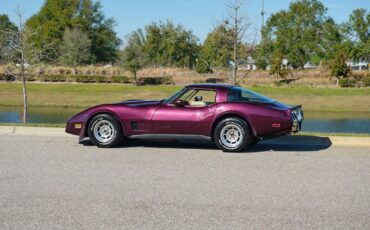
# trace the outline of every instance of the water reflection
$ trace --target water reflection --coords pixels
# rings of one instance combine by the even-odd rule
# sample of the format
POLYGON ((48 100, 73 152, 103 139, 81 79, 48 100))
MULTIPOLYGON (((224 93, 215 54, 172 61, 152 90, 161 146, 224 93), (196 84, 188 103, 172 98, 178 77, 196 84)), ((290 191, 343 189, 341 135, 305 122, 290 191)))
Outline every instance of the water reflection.
MULTIPOLYGON (((370 113, 352 112, 305 112, 305 120, 303 124, 302 130, 312 132, 329 132, 362 133, 370 134, 370 113)), ((54 108, 32 107, 29 110, 29 123, 43 123, 56 124, 64 123, 72 116, 83 110, 84 109, 62 108, 58 107, 54 108)), ((0 122, 16 123, 20 123, 22 118, 22 107, 0 107, 0 122)))
MULTIPOLYGON (((30 107, 28 111, 28 122, 33 123, 41 123, 56 124, 65 123, 72 115, 76 114, 83 109, 77 109, 54 107, 53 108, 47 107, 30 107)), ((19 123, 22 121, 23 107, 0 107, 0 122, 13 123, 19 123)))

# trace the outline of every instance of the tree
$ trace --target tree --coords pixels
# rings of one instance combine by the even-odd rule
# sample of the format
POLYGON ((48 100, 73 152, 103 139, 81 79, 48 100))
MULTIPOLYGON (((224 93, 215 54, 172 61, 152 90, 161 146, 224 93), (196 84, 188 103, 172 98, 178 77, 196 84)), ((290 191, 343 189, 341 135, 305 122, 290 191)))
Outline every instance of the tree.
POLYGON ((257 45, 254 51, 253 52, 252 57, 254 58, 257 69, 260 69, 265 70, 269 64, 271 60, 270 59, 272 58, 270 58, 272 50, 273 50, 272 43, 266 43, 266 44, 262 41, 261 40, 261 44, 257 45))
POLYGON ((16 64, 17 70, 9 69, 7 70, 7 74, 12 75, 17 78, 21 80, 22 84, 23 102, 23 115, 22 120, 25 124, 27 122, 28 112, 28 103, 27 86, 26 84, 28 76, 28 71, 31 65, 36 63, 42 59, 46 59, 46 57, 42 55, 42 50, 37 49, 35 44, 31 42, 33 37, 37 35, 39 31, 33 31, 25 27, 23 21, 23 14, 19 6, 16 12, 19 22, 17 30, 9 31, 1 31, 6 34, 7 40, 8 45, 9 43, 9 50, 11 53, 12 59, 16 64))
POLYGON ((317 43, 312 55, 309 61, 315 64, 320 64, 329 60, 333 59, 337 52, 338 48, 347 50, 346 47, 348 44, 344 42, 344 37, 340 30, 340 26, 337 25, 332 18, 327 18, 323 23, 320 28, 319 35, 320 42, 317 43))
POLYGON ((80 28, 85 30, 83 31, 88 31, 89 37, 91 41, 92 63, 110 63, 114 62, 118 59, 119 47, 122 42, 117 36, 116 32, 114 31, 114 27, 116 24, 114 18, 106 18, 103 12, 101 3, 98 1, 94 2, 91 0, 81 0, 79 9, 77 15, 78 15, 74 20, 74 27, 80 28))
POLYGON ((273 55, 273 59, 271 63, 271 67, 269 71, 269 72, 272 76, 274 74, 285 80, 287 75, 289 74, 289 71, 287 66, 285 62, 284 64, 284 58, 282 53, 278 51, 274 51, 277 52, 273 55))
POLYGON ((272 60, 278 60, 272 55, 281 55, 288 60, 288 65, 294 69, 301 68, 309 61, 315 63, 319 62, 327 52, 333 44, 341 41, 337 31, 336 25, 332 19, 326 16, 327 10, 321 2, 317 0, 299 0, 291 3, 288 10, 282 10, 270 16, 262 30, 262 42, 259 48, 261 50, 255 55, 260 56, 256 59, 263 59, 262 55, 266 55, 267 62, 272 63, 272 60))
POLYGON ((351 14, 348 21, 344 25, 344 31, 346 35, 347 39, 351 44, 352 48, 351 54, 351 58, 355 60, 370 60, 370 13, 365 9, 355 9, 351 14))
MULTIPOLYGON (((34 15, 27 21, 26 26, 33 30, 37 30, 40 32, 31 40, 38 48, 43 49, 44 46, 52 46, 56 51, 63 41, 64 31, 67 29, 77 28, 86 31, 91 41, 91 49, 92 53, 90 62, 114 62, 118 56, 118 49, 121 41, 117 36, 113 28, 115 24, 114 18, 105 18, 102 10, 102 6, 99 1, 94 2, 93 0, 46 0, 44 4, 38 13, 34 15)), ((56 58, 59 54, 50 51, 48 55, 56 58)))
POLYGON ((55 52, 61 44, 63 37, 64 32, 66 28, 72 28, 74 23, 74 18, 76 15, 80 4, 80 0, 46 0, 43 5, 39 12, 28 19, 26 23, 26 27, 34 31, 36 30, 39 31, 36 35, 32 37, 32 41, 38 49, 44 49, 45 46, 52 46, 53 49, 46 54, 44 54, 55 59, 58 57, 58 53, 55 52))
POLYGON ((199 50, 198 42, 198 38, 194 35, 192 31, 185 30, 181 24, 175 25, 168 21, 166 23, 160 22, 159 24, 153 23, 146 27, 146 41, 144 46, 144 50, 148 55, 148 59, 150 64, 155 66, 184 67, 193 68, 195 65, 199 50))
POLYGON ((5 63, 9 61, 11 54, 10 46, 9 33, 16 33, 17 29, 16 25, 10 21, 8 15, 4 14, 0 15, 0 63, 5 63))
POLYGON ((233 30, 227 29, 225 25, 221 24, 221 25, 217 26, 213 31, 208 34, 206 39, 200 51, 199 57, 204 61, 198 62, 200 65, 208 64, 209 70, 212 67, 225 67, 228 65, 228 61, 232 59, 233 45, 233 30))
POLYGON ((135 83, 138 84, 137 73, 137 72, 145 66, 147 59, 146 55, 144 51, 145 37, 142 30, 138 28, 138 30, 133 32, 128 36, 127 40, 127 44, 123 52, 122 57, 122 63, 125 68, 126 68, 134 75, 135 83))
POLYGON ((214 72, 212 70, 209 62, 200 56, 199 58, 198 56, 196 67, 196 72, 200 74, 210 73, 214 72))
POLYGON ((75 74, 77 74, 77 66, 86 63, 90 60, 91 56, 91 41, 86 33, 79 29, 68 29, 65 31, 62 43, 60 47, 60 54, 61 52, 60 60, 63 64, 74 67, 75 74))
POLYGON ((239 58, 239 46, 244 39, 246 31, 251 28, 251 23, 248 18, 243 15, 242 10, 243 4, 243 0, 228 0, 226 4, 228 11, 228 20, 224 21, 227 27, 232 30, 233 36, 233 51, 232 60, 233 58, 232 70, 233 70, 231 79, 231 84, 236 84, 237 78, 237 74, 239 58))

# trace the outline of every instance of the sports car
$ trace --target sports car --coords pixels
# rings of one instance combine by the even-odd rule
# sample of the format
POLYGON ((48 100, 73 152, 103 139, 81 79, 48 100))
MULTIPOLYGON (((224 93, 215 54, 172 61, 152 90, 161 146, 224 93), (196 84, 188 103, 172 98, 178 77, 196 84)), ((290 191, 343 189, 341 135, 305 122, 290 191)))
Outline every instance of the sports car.
POLYGON ((293 106, 282 103, 239 86, 214 84, 195 84, 187 86, 167 99, 156 101, 129 100, 118 103, 100 105, 89 108, 68 120, 66 127, 66 132, 75 135, 79 135, 80 139, 89 138, 92 143, 99 147, 112 147, 130 139, 139 139, 143 138, 156 139, 205 139, 213 141, 221 150, 228 152, 238 152, 262 140, 300 131, 303 120, 303 114, 301 106, 293 106))

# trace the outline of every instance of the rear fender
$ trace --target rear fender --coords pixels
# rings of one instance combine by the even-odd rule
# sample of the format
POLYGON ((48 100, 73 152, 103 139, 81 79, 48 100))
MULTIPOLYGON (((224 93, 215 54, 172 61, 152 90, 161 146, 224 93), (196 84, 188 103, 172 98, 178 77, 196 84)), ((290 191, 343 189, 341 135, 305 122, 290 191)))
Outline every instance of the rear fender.
POLYGON ((246 115, 236 111, 228 111, 223 113, 222 113, 215 116, 211 124, 211 126, 209 132, 211 138, 213 137, 213 133, 214 129, 218 122, 222 120, 223 119, 230 117, 238 117, 242 119, 247 122, 252 131, 253 135, 253 136, 257 136, 257 133, 253 125, 250 120, 250 118, 246 115))

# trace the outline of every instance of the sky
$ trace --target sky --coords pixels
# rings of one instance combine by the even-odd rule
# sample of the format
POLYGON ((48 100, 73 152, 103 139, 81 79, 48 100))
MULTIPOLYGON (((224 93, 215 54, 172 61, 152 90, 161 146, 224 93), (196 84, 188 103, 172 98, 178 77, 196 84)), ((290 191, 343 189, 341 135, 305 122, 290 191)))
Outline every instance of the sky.
MULTIPOLYGON (((186 29, 191 30, 202 42, 217 23, 226 17, 225 0, 100 0, 103 6, 103 10, 106 16, 115 18, 117 23, 115 29, 121 39, 135 30, 144 27, 152 22, 156 22, 169 20, 175 23, 181 23, 186 29)), ((337 23, 345 22, 352 10, 360 7, 370 10, 370 0, 322 0, 323 4, 328 8, 328 15, 334 18, 337 23)), ((9 15, 12 21, 16 21, 15 10, 18 4, 22 7, 26 19, 38 12, 45 0, 0 0, 0 14, 4 13, 9 15)), ((261 27, 261 18, 259 14, 262 0, 245 0, 245 5, 243 11, 253 23, 253 27, 257 29, 261 27)), ((270 15, 280 10, 287 9, 292 0, 265 0, 265 5, 266 19, 270 15)))

